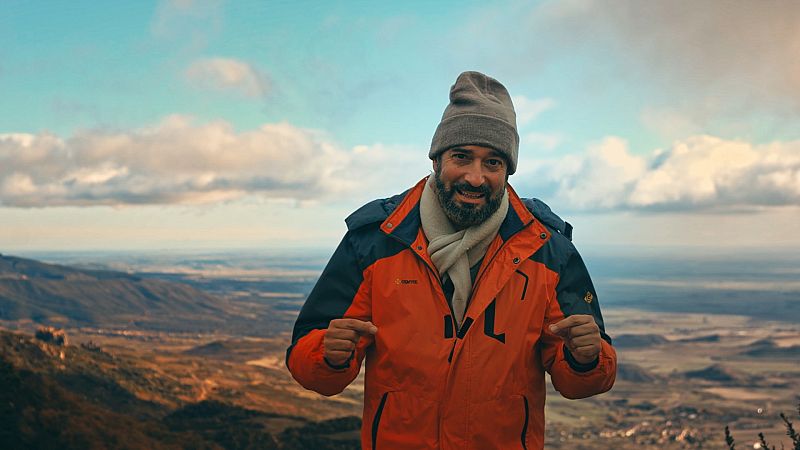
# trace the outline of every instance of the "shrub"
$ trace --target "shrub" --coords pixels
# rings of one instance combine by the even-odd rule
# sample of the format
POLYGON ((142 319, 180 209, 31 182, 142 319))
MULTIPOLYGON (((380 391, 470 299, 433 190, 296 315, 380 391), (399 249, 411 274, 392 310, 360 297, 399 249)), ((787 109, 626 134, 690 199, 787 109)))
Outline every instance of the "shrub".
MULTIPOLYGON (((795 429, 793 424, 785 414, 781 411, 780 416, 786 428, 786 434, 790 437, 792 446, 790 450, 800 450, 800 435, 795 429)), ((728 425, 725 428, 725 440, 729 450, 735 450, 735 441, 731 434, 728 425)), ((762 432, 758 434, 760 447, 769 450, 776 450, 775 446, 769 446, 762 432)), ((799 403, 797 409, 798 413, 798 417, 800 417, 800 405, 799 403)), ((784 449, 783 443, 780 448, 784 449)))

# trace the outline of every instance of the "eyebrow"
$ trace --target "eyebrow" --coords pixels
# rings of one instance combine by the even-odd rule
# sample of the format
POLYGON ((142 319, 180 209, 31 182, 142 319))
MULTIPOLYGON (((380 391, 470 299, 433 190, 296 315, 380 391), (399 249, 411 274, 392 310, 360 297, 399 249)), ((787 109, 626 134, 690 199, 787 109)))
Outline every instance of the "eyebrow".
MULTIPOLYGON (((458 152, 471 154, 475 152, 473 150, 460 147, 453 147, 449 149, 449 150, 453 152, 458 152)), ((504 154, 494 149, 492 149, 490 154, 489 157, 505 158, 504 154)))

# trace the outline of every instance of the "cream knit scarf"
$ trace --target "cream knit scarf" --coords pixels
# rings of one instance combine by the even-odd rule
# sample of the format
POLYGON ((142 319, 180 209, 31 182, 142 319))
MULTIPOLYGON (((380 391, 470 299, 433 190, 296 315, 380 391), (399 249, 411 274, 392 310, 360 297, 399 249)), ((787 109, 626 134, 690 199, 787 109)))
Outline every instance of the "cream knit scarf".
POLYGON ((454 287, 452 302, 456 323, 460 328, 472 290, 472 282, 469 269, 483 258, 488 247, 496 235, 508 211, 508 190, 504 192, 500 207, 483 223, 457 232, 442 209, 435 191, 434 175, 431 175, 424 187, 420 202, 420 213, 423 230, 429 241, 428 252, 442 279, 446 274, 452 280, 454 287))

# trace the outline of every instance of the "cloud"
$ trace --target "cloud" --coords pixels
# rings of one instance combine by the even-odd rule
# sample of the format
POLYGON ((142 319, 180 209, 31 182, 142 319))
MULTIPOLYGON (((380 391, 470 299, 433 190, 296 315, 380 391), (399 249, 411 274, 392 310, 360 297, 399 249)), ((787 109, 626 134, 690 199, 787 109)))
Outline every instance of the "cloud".
POLYGON ((645 126, 663 136, 685 136, 699 133, 702 130, 700 124, 708 121, 711 117, 699 117, 696 111, 692 118, 669 109, 648 107, 641 112, 640 119, 645 126))
POLYGON ((177 41, 196 49, 206 47, 211 37, 219 33, 222 27, 223 7, 222 0, 205 0, 201 1, 189 0, 163 0, 158 3, 150 25, 151 33, 157 38, 177 41))
POLYGON ((585 155, 579 156, 570 155, 560 160, 554 165, 552 175, 558 180, 559 190, 567 200, 568 204, 581 209, 592 208, 604 209, 617 207, 631 185, 644 173, 646 166, 645 159, 629 154, 626 143, 621 139, 612 137, 606 139, 600 144, 589 148, 585 155))
POLYGON ((743 94, 757 100, 774 100, 787 95, 796 106, 800 106, 800 62, 796 56, 800 46, 800 8, 796 1, 744 2, 731 3, 725 0, 698 2, 684 0, 668 2, 617 1, 613 6, 597 1, 578 15, 599 25, 594 27, 618 44, 628 56, 628 61, 647 71, 647 76, 657 76, 666 84, 687 84, 699 89, 712 88, 716 92, 723 90, 734 93, 741 89, 743 94))
POLYGON ((558 159, 541 160, 531 168, 515 177, 523 188, 541 197, 552 198, 566 207, 582 210, 694 211, 737 212, 781 206, 800 206, 800 141, 778 142, 766 145, 756 145, 743 141, 727 140, 705 135, 699 135, 675 142, 669 150, 657 150, 647 157, 632 154, 624 140, 611 136, 579 155, 568 155, 558 159))
POLYGON ((321 132, 295 127, 287 123, 266 124, 255 130, 236 132, 226 121, 196 124, 188 117, 170 116, 154 126, 131 131, 92 130, 80 132, 66 139, 50 134, 0 134, 0 206, 24 207, 165 204, 204 204, 224 202, 255 195, 274 200, 288 200, 296 202, 339 201, 354 195, 371 195, 380 187, 401 190, 425 172, 403 173, 416 160, 420 171, 426 170, 424 152, 380 145, 346 150, 339 147, 321 132))
MULTIPOLYGON (((86 130, 65 138, 51 134, 0 134, 0 206, 22 207, 169 204, 211 204, 229 202, 251 196, 303 205, 333 202, 352 204, 400 192, 431 171, 425 149, 380 144, 342 148, 325 133, 282 123, 269 123, 252 130, 238 131, 224 121, 197 123, 186 116, 169 116, 153 126, 128 131, 86 130)), ((676 141, 670 148, 655 150, 645 157, 632 153, 625 139, 610 136, 581 152, 525 161, 511 180, 519 192, 552 201, 561 208, 590 211, 615 211, 619 210, 739 212, 800 205, 800 141, 780 141, 764 145, 703 135, 676 141)))
POLYGON ((542 150, 551 151, 558 147, 564 140, 564 136, 559 133, 548 133, 532 132, 524 135, 521 139, 521 145, 531 148, 532 153, 542 150))
MULTIPOLYGON (((691 0, 657 1, 620 0, 561 0, 538 2, 514 2, 501 9, 493 7, 476 11, 463 26, 466 37, 487 29, 496 30, 489 35, 481 33, 483 45, 455 44, 468 57, 484 61, 513 78, 532 79, 566 63, 581 61, 580 70, 565 77, 574 89, 583 89, 587 97, 599 95, 609 83, 616 85, 647 86, 653 93, 651 100, 660 109, 668 108, 690 119, 701 129, 720 120, 746 119, 758 112, 770 114, 777 120, 795 121, 800 112, 800 57, 800 4, 793 0, 731 2, 726 0, 695 1, 691 0)), ((653 123, 653 111, 646 119, 653 123)))
POLYGON ((552 108, 555 104, 553 100, 548 98, 533 100, 529 99, 524 96, 513 96, 512 100, 517 117, 518 127, 522 128, 524 126, 535 120, 540 114, 552 108))
POLYGON ((271 84, 267 76, 248 63, 234 59, 222 58, 207 58, 193 62, 185 72, 186 78, 197 87, 207 89, 235 91, 247 97, 256 98, 262 97, 269 93, 271 84))

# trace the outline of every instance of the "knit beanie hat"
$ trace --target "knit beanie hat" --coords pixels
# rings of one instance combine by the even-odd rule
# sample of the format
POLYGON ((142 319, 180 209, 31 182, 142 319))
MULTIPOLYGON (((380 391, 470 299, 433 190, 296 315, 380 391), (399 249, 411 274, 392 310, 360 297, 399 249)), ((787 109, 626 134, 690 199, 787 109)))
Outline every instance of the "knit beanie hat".
POLYGON ((452 147, 460 145, 478 145, 490 147, 502 153, 507 158, 509 175, 515 172, 518 158, 519 138, 516 126, 516 116, 510 96, 506 88, 498 81, 479 72, 469 71, 460 74, 450 91, 450 102, 446 109, 433 137, 429 154, 429 159, 435 159, 438 154, 452 147))

